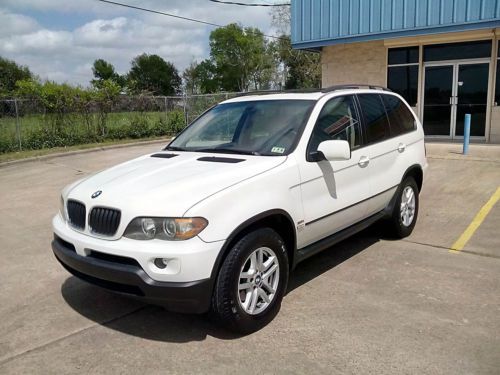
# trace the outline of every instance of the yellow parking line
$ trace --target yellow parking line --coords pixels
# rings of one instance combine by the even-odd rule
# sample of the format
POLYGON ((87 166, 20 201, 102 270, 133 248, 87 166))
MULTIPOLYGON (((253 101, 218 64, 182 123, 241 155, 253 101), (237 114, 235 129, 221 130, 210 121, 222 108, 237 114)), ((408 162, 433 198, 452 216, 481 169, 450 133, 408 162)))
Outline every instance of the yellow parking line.
POLYGON ((495 204, 500 198, 500 187, 498 187, 496 191, 479 211, 469 225, 453 245, 449 251, 452 252, 457 252, 462 250, 478 228, 484 220, 495 204))

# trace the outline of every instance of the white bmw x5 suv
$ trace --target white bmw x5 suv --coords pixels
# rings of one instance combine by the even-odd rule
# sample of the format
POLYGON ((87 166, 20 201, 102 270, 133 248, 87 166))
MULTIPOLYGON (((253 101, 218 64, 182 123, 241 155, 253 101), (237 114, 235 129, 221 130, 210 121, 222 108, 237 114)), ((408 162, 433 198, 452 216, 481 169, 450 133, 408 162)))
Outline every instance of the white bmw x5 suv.
POLYGON ((255 94, 227 100, 209 109, 182 132, 162 151, 140 157, 87 177, 68 186, 62 191, 60 212, 53 219, 54 238, 52 245, 55 256, 68 271, 85 281, 182 312, 203 313, 209 311, 227 327, 245 333, 260 329, 277 314, 286 291, 289 274, 298 263, 381 219, 385 219, 387 228, 398 238, 411 234, 417 220, 419 197, 427 164, 422 126, 408 105, 400 96, 382 88, 345 85, 308 93, 255 94))

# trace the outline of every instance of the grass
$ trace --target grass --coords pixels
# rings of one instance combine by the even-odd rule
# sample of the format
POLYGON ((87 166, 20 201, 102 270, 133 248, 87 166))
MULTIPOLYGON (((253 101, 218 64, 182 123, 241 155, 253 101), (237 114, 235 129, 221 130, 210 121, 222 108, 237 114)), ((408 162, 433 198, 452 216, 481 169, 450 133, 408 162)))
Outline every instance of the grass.
MULTIPOLYGON (((166 112, 113 112, 108 114, 106 123, 108 128, 118 128, 130 124, 131 119, 135 119, 139 117, 149 123, 153 123, 162 120, 166 120, 167 116, 166 112)), ((49 114, 33 114, 19 117, 19 125, 22 136, 32 131, 41 129, 51 123, 55 115, 49 114)), ((15 136, 16 132, 16 118, 9 116, 0 117, 0 131, 3 133, 9 133, 15 136)), ((85 116, 78 114, 69 113, 65 115, 65 122, 71 123, 71 126, 80 129, 87 128, 85 116)), ((98 114, 94 113, 87 116, 90 124, 96 124, 98 121, 98 114)))
POLYGON ((91 143, 72 146, 64 147, 58 147, 45 149, 33 150, 29 150, 0 154, 0 163, 2 163, 10 161, 36 157, 53 154, 74 151, 79 150, 83 150, 108 146, 132 143, 140 143, 144 141, 164 140, 166 144, 169 138, 170 137, 150 137, 139 140, 130 138, 118 140, 108 140, 97 143, 91 143))
MULTIPOLYGON (((185 125, 185 120, 182 112, 175 110, 167 112, 115 112, 107 114, 104 129, 99 120, 99 114, 91 114, 85 115, 78 113, 68 113, 56 120, 56 116, 52 114, 47 115, 39 114, 21 116, 20 119, 21 151, 53 149, 64 151, 70 147, 88 144, 115 143, 119 140, 146 139, 157 137, 162 137, 178 133, 185 125)), ((19 147, 16 132, 16 118, 0 116, 0 154, 17 154, 19 147)))

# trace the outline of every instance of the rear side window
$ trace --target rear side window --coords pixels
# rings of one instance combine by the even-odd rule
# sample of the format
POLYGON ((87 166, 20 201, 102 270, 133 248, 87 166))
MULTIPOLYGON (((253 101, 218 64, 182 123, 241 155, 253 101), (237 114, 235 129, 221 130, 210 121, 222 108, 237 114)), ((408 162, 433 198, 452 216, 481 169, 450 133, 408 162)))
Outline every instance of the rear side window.
POLYGON ((362 111, 364 116, 366 132, 366 140, 368 144, 382 141, 390 137, 390 132, 389 124, 384 105, 379 94, 360 94, 358 97, 362 111))
POLYGON ((391 95, 382 95, 389 121, 392 136, 396 136, 402 134, 415 130, 415 121, 414 117, 408 108, 398 97, 391 95))
POLYGON ((361 145, 361 132, 360 125, 355 107, 353 96, 334 97, 324 105, 321 111, 313 131, 309 145, 309 152, 316 152, 320 143, 327 140, 345 140, 349 142, 351 149, 355 149, 361 145))

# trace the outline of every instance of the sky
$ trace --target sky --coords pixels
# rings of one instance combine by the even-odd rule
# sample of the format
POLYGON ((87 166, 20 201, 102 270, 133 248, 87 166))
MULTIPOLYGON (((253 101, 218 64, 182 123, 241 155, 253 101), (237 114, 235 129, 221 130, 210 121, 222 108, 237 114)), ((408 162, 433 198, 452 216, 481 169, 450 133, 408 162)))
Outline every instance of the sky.
MULTIPOLYGON (((101 58, 112 63, 120 74, 126 73, 130 67, 130 61, 136 56, 143 53, 156 54, 173 63, 181 73, 192 61, 200 61, 209 55, 208 37, 213 27, 159 15, 138 11, 100 2, 96 0, 0 0, 0 56, 13 60, 20 64, 28 66, 30 70, 44 80, 48 79, 56 81, 87 86, 92 78, 92 65, 95 59, 101 58)), ((208 0, 115 0, 118 2, 161 11, 224 25, 235 22, 245 26, 258 27, 266 34, 275 35, 271 27, 270 7, 245 7, 213 3, 208 0)), ((247 3, 272 3, 274 0, 243 0, 247 3)))

